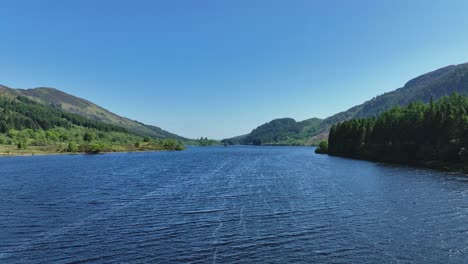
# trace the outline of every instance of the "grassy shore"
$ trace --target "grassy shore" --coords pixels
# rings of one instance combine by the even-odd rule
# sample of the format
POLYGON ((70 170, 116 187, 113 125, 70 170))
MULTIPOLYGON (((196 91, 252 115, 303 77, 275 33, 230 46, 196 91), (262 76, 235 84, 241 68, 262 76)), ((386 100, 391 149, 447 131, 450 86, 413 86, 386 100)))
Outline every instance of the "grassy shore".
POLYGON ((63 144, 58 143, 58 144, 43 146, 28 146, 27 148, 23 149, 18 148, 16 145, 12 145, 0 144, 0 156, 23 156, 46 155, 69 154, 91 154, 102 153, 125 152, 133 152, 156 151, 179 150, 183 149, 179 147, 167 146, 163 146, 156 144, 146 143, 142 143, 137 146, 132 144, 124 145, 115 145, 111 146, 105 145, 92 145, 79 147, 74 151, 70 151, 68 148, 68 144, 63 144))

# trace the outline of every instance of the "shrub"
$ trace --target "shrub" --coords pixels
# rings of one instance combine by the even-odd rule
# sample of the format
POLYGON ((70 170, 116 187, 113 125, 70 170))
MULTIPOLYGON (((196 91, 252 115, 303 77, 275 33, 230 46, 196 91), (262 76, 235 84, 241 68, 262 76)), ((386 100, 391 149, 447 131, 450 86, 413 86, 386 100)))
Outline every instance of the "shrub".
POLYGON ((76 143, 74 142, 69 142, 67 149, 68 152, 76 152, 78 151, 78 147, 76 143))
POLYGON ((315 153, 321 154, 325 154, 328 153, 328 142, 326 141, 321 141, 319 144, 318 148, 315 151, 315 153))
POLYGON ((86 132, 83 137, 83 140, 86 142, 90 142, 94 140, 95 139, 95 135, 89 132, 86 132))
POLYGON ((17 148, 20 149, 26 149, 27 147, 27 143, 26 142, 20 141, 19 143, 18 141, 17 148))

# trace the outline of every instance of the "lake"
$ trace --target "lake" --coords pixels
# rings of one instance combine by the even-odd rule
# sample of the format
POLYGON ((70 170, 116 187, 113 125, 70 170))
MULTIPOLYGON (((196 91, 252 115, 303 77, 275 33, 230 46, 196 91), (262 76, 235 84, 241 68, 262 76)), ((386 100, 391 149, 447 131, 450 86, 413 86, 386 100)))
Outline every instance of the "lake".
POLYGON ((192 147, 180 152, 123 153, 99 155, 68 155, 0 158, 0 263, 468 263, 468 177, 412 167, 398 166, 314 154, 311 147, 260 147, 236 146, 232 147, 192 147))

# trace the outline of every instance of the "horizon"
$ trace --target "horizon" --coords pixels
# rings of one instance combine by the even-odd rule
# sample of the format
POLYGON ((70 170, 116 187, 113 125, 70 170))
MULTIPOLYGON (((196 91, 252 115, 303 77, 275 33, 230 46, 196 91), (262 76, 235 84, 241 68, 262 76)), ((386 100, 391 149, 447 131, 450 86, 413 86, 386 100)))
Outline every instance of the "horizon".
MULTIPOLYGON (((275 118, 260 124, 256 127, 252 128, 252 130, 244 134, 240 134, 235 136, 224 138, 211 138, 209 139, 220 140, 238 137, 239 136, 243 136, 250 133, 254 129, 261 125, 265 124, 271 121, 278 119, 291 118, 298 122, 304 121, 309 119, 313 119, 317 118, 323 120, 334 115, 348 110, 353 107, 374 99, 374 98, 384 94, 395 90, 401 88, 403 88, 406 83, 412 80, 421 76, 447 67, 468 64, 468 62, 462 62, 464 63, 453 64, 447 65, 418 75, 413 78, 408 80, 403 83, 401 87, 389 91, 382 94, 376 95, 346 109, 340 110, 338 112, 334 113, 329 116, 321 117, 312 117, 304 119, 296 119, 292 117, 287 116, 281 117, 277 117, 275 118)), ((11 87, 7 85, 0 83, 0 86, 2 86, 18 90, 23 90, 46 89, 54 89, 63 92, 65 92, 57 88, 53 87, 48 87, 44 86, 27 88, 21 88, 11 87)), ((71 94, 69 95, 94 103, 94 102, 84 98, 71 94)), ((110 109, 104 107, 102 108, 115 114, 117 114, 110 109)), ((134 119, 129 118, 125 116, 121 117, 127 118, 134 121, 140 122, 140 120, 134 119)), ((184 138, 191 139, 196 139, 204 137, 202 136, 200 137, 194 137, 192 138, 188 137, 184 138)), ((158 125, 146 123, 149 125, 157 126, 158 125)), ((101 108, 103 106, 97 105, 101 108)), ((178 135, 184 137, 184 136, 185 135, 178 135)))
POLYGON ((0 31, 10 39, 1 43, 0 55, 4 58, 0 72, 0 83, 12 88, 51 87, 90 101, 116 114, 155 126, 188 138, 206 137, 220 139, 246 134, 259 125, 278 118, 289 117, 299 121, 315 117, 323 119, 403 86, 407 81, 420 75, 447 66, 468 62, 468 36, 463 34, 468 23, 463 11, 468 5, 462 1, 427 3, 423 1, 382 3, 366 1, 343 3, 337 10, 335 1, 318 3, 275 1, 224 3, 209 1, 181 6, 177 4, 140 1, 138 7, 127 1, 104 1, 97 3, 90 1, 60 5, 58 1, 43 1, 49 4, 22 1, 13 3, 1 4, 7 12, 0 18, 0 31))

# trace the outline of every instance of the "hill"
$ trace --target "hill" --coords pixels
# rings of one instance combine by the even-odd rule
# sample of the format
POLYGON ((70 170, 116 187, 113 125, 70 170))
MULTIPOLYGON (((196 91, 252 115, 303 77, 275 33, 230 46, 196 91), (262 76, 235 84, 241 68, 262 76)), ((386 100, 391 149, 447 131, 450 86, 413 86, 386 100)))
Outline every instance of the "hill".
POLYGON ((37 102, 25 96, 16 96, 8 91, 0 95, 0 154, 34 154, 68 152, 68 153, 79 152, 93 153, 102 152, 125 151, 160 150, 174 150, 183 149, 183 144, 173 139, 154 139, 136 134, 128 131, 123 127, 98 121, 76 114, 67 112, 57 107, 37 102))
MULTIPOLYGON (((295 139, 296 143, 301 142, 305 145, 317 144, 320 140, 327 138, 330 129, 332 125, 351 119, 375 116, 396 106, 405 106, 413 102, 420 101, 426 103, 431 100, 436 100, 444 96, 448 96, 455 92, 461 94, 468 94, 468 63, 457 65, 452 65, 424 74, 409 81, 402 87, 390 92, 383 94, 361 104, 322 120, 317 119, 308 129, 294 130, 291 122, 273 122, 273 124, 267 123, 255 129, 249 134, 244 136, 239 140, 225 139, 224 142, 238 142, 241 144, 253 144, 252 139, 264 138, 267 139, 267 144, 283 144, 285 137, 295 139), (284 131, 288 131, 286 136, 284 131)), ((298 123, 309 122, 307 120, 298 123)))
POLYGON ((397 106, 375 117, 362 118, 349 120, 332 126, 329 137, 329 143, 328 148, 321 142, 320 152, 340 156, 379 161, 421 165, 434 168, 464 172, 468 172, 468 96, 454 93, 449 97, 445 97, 425 104, 420 102, 412 103, 405 107, 397 106))
POLYGON ((306 144, 304 139, 309 135, 317 132, 322 121, 321 119, 313 118, 299 122, 297 122, 291 118, 282 118, 273 120, 256 128, 249 134, 221 141, 230 144, 242 144, 265 145, 302 145, 306 144))
POLYGON ((185 138, 166 131, 156 126, 148 125, 117 115, 87 100, 74 96, 53 88, 47 88, 43 87, 31 89, 14 89, 0 85, 0 95, 11 97, 24 96, 32 100, 59 108, 66 112, 75 114, 97 121, 122 127, 129 131, 142 136, 147 136, 161 139, 170 138, 181 140, 185 140, 185 138))

